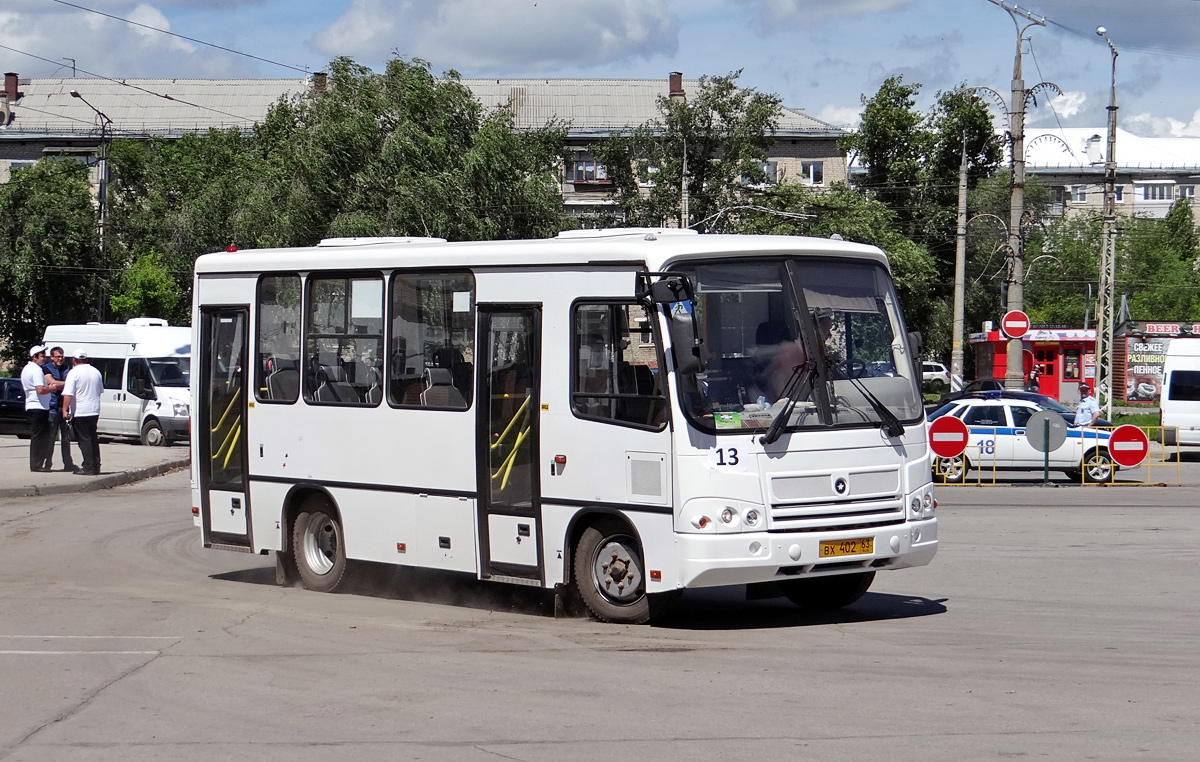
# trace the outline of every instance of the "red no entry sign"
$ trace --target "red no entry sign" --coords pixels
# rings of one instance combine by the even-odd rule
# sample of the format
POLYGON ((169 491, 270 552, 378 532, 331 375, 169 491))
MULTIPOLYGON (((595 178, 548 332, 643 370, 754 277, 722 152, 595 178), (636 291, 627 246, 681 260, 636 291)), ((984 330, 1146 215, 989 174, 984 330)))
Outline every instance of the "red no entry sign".
POLYGON ((1122 425, 1113 430, 1109 442, 1109 450, 1113 461, 1124 467, 1134 467, 1140 465, 1148 455, 1149 443, 1147 435, 1138 427, 1131 425, 1122 425))
POLYGON ((1031 323, 1028 317, 1023 311, 1015 310, 1006 313, 1003 317, 1001 323, 1001 328, 1005 335, 1012 339, 1020 339, 1029 331, 1031 323))
POLYGON ((965 424, 959 419, 949 415, 944 415, 935 420, 930 424, 929 433, 930 448, 937 457, 953 458, 962 454, 967 446, 968 438, 968 430, 965 424))

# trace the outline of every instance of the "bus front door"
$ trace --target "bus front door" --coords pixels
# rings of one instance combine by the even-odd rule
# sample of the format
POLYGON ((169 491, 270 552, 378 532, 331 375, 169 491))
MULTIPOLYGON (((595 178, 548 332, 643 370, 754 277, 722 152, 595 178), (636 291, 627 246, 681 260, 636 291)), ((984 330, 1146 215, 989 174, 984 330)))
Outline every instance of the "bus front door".
POLYGON ((490 305, 480 304, 480 365, 478 398, 478 477, 481 577, 541 583, 538 520, 540 516, 540 488, 538 464, 541 305, 490 305))
POLYGON ((201 482, 202 523, 205 546, 251 547, 247 481, 246 412, 246 372, 248 307, 222 307, 202 310, 202 327, 199 408, 195 421, 202 427, 199 438, 199 470, 201 482))

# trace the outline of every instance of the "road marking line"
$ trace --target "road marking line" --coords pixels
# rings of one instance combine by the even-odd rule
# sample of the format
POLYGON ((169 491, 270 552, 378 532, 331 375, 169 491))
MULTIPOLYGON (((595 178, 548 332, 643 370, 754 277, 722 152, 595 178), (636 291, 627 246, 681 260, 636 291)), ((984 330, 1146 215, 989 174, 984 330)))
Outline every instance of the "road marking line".
POLYGON ((162 653, 156 650, 106 651, 66 651, 58 650, 54 651, 36 650, 0 650, 0 655, 158 655, 162 653))
POLYGON ((123 635, 0 635, 0 639, 99 639, 103 640, 114 639, 149 639, 182 640, 182 637, 170 636, 145 636, 123 635))

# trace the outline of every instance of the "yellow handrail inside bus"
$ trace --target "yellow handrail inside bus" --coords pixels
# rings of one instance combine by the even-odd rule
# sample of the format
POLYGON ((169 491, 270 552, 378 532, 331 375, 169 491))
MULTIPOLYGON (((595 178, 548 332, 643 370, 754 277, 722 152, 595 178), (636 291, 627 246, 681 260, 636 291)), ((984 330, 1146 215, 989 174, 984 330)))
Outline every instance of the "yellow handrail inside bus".
POLYGON ((214 431, 219 430, 240 396, 241 388, 239 387, 231 398, 225 410, 217 424, 212 427, 214 431))
POLYGON ((504 430, 496 440, 496 441, 490 444, 490 449, 494 449, 502 444, 517 423, 519 418, 526 412, 532 396, 526 396, 525 400, 515 413, 509 423, 504 430))

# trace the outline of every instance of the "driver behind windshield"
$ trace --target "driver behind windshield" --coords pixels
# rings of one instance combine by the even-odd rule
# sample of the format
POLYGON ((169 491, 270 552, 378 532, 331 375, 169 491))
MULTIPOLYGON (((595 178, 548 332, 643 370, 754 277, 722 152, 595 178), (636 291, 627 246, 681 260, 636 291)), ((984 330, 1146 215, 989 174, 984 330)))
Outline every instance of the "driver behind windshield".
MULTIPOLYGON (((780 321, 766 321, 758 326, 756 341, 758 348, 756 355, 760 368, 760 382, 768 401, 772 403, 780 399, 797 366, 805 366, 808 356, 801 337, 790 338, 788 328, 780 321)), ((825 343, 831 338, 833 315, 829 308, 818 308, 814 314, 821 344, 820 351, 822 358, 828 359, 829 350, 825 343)), ((807 390, 801 388, 799 398, 807 397, 807 390)))

